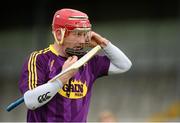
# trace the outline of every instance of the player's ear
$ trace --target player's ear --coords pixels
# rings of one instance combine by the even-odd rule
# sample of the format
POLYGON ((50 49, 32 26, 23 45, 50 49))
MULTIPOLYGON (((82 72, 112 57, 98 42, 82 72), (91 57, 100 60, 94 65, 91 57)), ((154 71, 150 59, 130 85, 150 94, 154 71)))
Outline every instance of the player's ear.
POLYGON ((55 33, 57 40, 60 41, 61 39, 61 31, 60 30, 56 30, 55 33))

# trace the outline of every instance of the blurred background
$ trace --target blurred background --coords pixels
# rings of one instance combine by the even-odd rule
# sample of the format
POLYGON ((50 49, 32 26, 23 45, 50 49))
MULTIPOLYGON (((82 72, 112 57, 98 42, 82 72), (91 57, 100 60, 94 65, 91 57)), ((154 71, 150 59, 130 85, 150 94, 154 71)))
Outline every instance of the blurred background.
POLYGON ((18 82, 23 62, 30 53, 34 50, 39 50, 47 47, 54 42, 51 31, 51 26, 53 15, 58 9, 67 8, 77 9, 85 12, 88 14, 92 24, 92 29, 107 38, 124 52, 131 60, 133 64, 132 68, 127 72, 123 74, 110 76, 98 79, 95 84, 89 112, 88 121, 101 121, 102 116, 99 115, 106 111, 110 112, 116 117, 116 121, 180 121, 180 57, 179 53, 180 37, 180 0, 132 0, 120 1, 112 0, 108 1, 104 0, 49 0, 13 1, 7 0, 0 4, 0 53, 1 57, 0 64, 0 78, 1 82, 0 95, 0 122, 26 121, 26 109, 24 104, 9 113, 5 111, 6 106, 17 98, 22 96, 18 88, 18 82))

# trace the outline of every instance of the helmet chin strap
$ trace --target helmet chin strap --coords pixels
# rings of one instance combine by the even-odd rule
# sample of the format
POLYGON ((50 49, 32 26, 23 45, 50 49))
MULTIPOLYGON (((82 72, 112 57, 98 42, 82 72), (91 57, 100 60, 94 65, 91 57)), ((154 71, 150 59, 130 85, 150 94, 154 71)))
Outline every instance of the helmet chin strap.
POLYGON ((53 35, 55 40, 58 45, 62 45, 64 40, 65 30, 65 28, 60 28, 61 34, 61 41, 58 40, 56 36, 55 31, 53 31, 53 35))

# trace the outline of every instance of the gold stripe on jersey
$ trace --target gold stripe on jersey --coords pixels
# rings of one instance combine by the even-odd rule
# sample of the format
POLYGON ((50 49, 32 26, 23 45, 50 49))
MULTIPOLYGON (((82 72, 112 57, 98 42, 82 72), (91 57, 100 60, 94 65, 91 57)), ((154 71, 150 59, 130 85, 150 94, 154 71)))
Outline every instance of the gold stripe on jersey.
POLYGON ((33 60, 35 61, 33 61, 33 65, 34 77, 34 81, 32 81, 32 88, 35 88, 37 84, 37 76, 36 63, 37 56, 40 54, 42 54, 43 50, 40 50, 42 51, 38 51, 40 52, 36 54, 33 60))
POLYGON ((34 55, 32 59, 32 63, 31 61, 32 65, 31 63, 32 76, 31 83, 30 81, 31 85, 30 83, 32 89, 36 88, 37 86, 38 75, 37 74, 37 68, 35 67, 37 67, 36 63, 37 57, 40 53, 41 54, 45 53, 49 51, 49 48, 45 48, 47 49, 41 50, 39 51, 34 53, 34 55))
POLYGON ((31 91, 30 81, 31 77, 30 66, 31 58, 33 53, 31 53, 28 63, 28 86, 31 91))
POLYGON ((30 66, 31 70, 31 80, 30 81, 31 85, 31 89, 35 88, 33 86, 33 84, 35 79, 35 75, 34 72, 35 74, 34 69, 34 59, 36 55, 38 52, 37 50, 36 52, 34 52, 31 62, 30 66))
POLYGON ((44 48, 43 53, 49 52, 47 51, 50 51, 49 47, 45 49, 44 48))
POLYGON ((32 52, 34 53, 31 53, 28 63, 28 84, 30 91, 32 88, 31 87, 32 73, 32 68, 31 70, 32 66, 31 68, 32 57, 34 57, 34 54, 37 52, 32 52))
POLYGON ((34 60, 34 66, 33 64, 34 70, 34 74, 35 78, 33 82, 32 80, 32 87, 35 88, 37 87, 37 78, 38 78, 37 74, 36 61, 37 57, 39 54, 43 54, 49 51, 49 48, 46 48, 46 49, 39 51, 40 52, 36 54, 34 60))

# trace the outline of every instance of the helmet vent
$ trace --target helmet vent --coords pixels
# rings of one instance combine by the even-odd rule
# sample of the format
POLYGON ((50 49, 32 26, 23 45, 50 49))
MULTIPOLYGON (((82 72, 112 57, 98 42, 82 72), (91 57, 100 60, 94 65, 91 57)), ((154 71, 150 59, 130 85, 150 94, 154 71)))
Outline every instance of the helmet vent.
POLYGON ((67 19, 70 20, 85 20, 89 18, 86 16, 71 16, 67 19))

